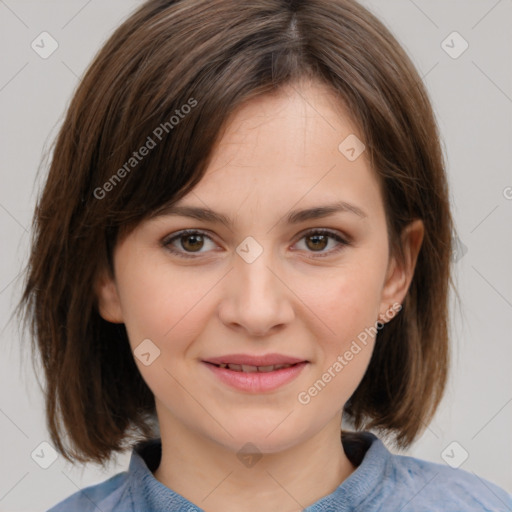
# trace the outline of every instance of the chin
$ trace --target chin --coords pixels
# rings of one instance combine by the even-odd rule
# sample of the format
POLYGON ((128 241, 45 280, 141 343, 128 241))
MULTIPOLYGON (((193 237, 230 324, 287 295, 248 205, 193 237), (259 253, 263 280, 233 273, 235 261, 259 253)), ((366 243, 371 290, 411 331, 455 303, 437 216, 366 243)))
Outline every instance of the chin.
POLYGON ((259 426, 252 422, 245 424, 239 424, 236 428, 231 425, 228 430, 232 437, 224 432, 221 440, 217 438, 214 440, 226 448, 238 454, 240 451, 244 452, 266 453, 264 454, 278 453, 288 449, 303 441, 307 436, 306 432, 298 432, 294 421, 285 429, 282 416, 280 420, 273 423, 271 427, 259 425, 259 426))

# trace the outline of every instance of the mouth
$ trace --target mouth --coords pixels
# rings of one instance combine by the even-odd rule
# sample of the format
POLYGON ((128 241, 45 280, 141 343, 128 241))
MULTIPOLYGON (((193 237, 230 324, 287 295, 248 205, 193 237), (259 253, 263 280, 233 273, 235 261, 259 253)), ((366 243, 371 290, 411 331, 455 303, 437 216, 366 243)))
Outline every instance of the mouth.
POLYGON ((211 372, 218 382, 241 391, 251 393, 262 393, 275 391, 298 377, 309 363, 308 361, 278 354, 271 354, 263 356, 255 356, 235 354, 201 361, 211 372))
POLYGON ((269 365, 264 366, 244 365, 237 364, 231 363, 222 363, 216 364, 206 361, 204 361, 208 364, 210 364, 219 368, 227 369, 238 372, 251 373, 267 373, 292 367, 302 363, 285 364, 269 365))
POLYGON ((204 362, 224 367, 229 365, 233 371, 259 371, 254 369, 262 368, 265 371, 273 371, 265 368, 291 366, 299 363, 310 362, 301 358, 277 353, 271 353, 262 355, 241 354, 227 354, 222 356, 212 357, 202 360, 204 362), (247 369, 242 370, 243 366, 247 369))

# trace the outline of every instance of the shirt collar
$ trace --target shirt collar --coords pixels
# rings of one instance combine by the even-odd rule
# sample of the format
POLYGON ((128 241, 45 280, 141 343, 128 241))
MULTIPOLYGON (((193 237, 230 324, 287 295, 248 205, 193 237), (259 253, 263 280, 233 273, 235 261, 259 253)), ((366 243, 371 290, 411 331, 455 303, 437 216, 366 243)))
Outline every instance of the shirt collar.
MULTIPOLYGON (((380 482, 386 466, 392 455, 381 441, 371 432, 343 433, 342 442, 346 455, 356 467, 355 471, 336 488, 333 492, 306 508, 304 512, 317 512, 334 509, 341 511, 349 511, 358 505, 380 482)), ((128 473, 130 488, 135 510, 159 510, 189 512, 204 512, 202 509, 171 489, 165 486, 155 478, 152 472, 156 470, 160 463, 161 455, 161 438, 156 438, 138 443, 132 450, 128 473)))

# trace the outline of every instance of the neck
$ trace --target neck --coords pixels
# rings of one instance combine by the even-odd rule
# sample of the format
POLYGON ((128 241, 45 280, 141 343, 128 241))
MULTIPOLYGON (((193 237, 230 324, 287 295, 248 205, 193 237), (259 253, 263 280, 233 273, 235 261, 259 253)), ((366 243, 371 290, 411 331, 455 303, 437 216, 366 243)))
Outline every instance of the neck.
POLYGON ((160 464, 154 475, 156 479, 191 502, 209 512, 243 511, 250 512, 260 511, 264 502, 266 511, 300 511, 334 491, 355 469, 344 452, 340 437, 341 427, 341 413, 313 436, 282 451, 248 456, 229 449, 211 439, 199 435, 179 422, 160 418, 160 426, 162 445, 162 456, 160 464))

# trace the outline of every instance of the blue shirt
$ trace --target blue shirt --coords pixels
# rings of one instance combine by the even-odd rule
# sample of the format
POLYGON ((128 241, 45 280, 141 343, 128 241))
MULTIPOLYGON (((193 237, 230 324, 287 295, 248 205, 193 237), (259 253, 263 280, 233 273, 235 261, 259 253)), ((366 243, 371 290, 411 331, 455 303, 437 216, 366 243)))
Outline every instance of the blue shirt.
MULTIPOLYGON (((407 456, 392 454, 376 436, 367 431, 343 437, 342 443, 347 457, 357 466, 356 470, 331 493, 306 508, 305 512, 363 511, 368 512, 456 512, 470 512, 477 511, 512 512, 512 495, 493 484, 469 472, 407 456)), ((161 454, 161 438, 141 442, 133 448, 128 470, 114 476, 102 483, 88 487, 72 495, 52 508, 47 512, 164 512, 205 512, 201 508, 158 481, 152 473, 159 466, 161 454)))

